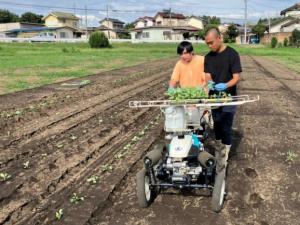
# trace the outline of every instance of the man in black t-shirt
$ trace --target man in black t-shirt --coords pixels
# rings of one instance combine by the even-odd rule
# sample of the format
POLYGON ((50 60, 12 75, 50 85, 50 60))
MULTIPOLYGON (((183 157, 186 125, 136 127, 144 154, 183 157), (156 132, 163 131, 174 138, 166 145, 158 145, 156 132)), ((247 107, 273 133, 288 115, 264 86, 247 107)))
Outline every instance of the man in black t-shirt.
MULTIPOLYGON (((205 57, 204 71, 206 74, 206 81, 209 83, 214 81, 214 89, 210 92, 225 92, 233 96, 237 95, 237 89, 236 85, 240 79, 240 74, 242 71, 239 54, 231 47, 225 45, 222 41, 220 31, 216 28, 211 28, 206 33, 205 39, 206 43, 211 50, 205 57)), ((232 137, 232 130, 231 132, 236 106, 225 106, 212 110, 212 114, 214 121, 214 129, 217 149, 216 154, 217 162, 217 173, 223 169, 226 168, 228 156, 231 147, 232 137)))

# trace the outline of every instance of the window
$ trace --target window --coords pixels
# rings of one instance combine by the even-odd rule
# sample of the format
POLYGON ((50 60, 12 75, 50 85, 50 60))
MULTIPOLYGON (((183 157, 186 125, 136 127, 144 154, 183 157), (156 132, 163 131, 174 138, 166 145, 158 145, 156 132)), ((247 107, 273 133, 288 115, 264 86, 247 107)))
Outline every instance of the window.
POLYGON ((150 37, 149 32, 143 32, 142 35, 143 38, 149 38, 150 37))
POLYGON ((73 27, 77 27, 77 22, 73 22, 73 27))
POLYGON ((66 38, 66 33, 64 32, 60 32, 60 38, 66 38))

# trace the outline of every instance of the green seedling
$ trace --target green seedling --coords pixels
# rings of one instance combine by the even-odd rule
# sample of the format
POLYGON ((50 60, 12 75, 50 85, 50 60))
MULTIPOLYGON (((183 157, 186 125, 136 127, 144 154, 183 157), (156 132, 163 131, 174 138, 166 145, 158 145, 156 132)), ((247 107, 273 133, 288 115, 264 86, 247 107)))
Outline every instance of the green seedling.
POLYGON ((138 142, 140 139, 140 137, 136 136, 134 136, 132 140, 134 142, 138 142))
POLYGON ((128 144, 122 148, 125 150, 129 150, 131 148, 131 144, 130 143, 128 144))
POLYGON ((59 220, 63 217, 64 213, 64 210, 63 209, 59 209, 55 214, 56 219, 59 220))
POLYGON ((199 87, 200 88, 177 88, 171 91, 166 92, 165 95, 169 97, 169 99, 178 101, 182 100, 191 99, 196 99, 207 98, 208 96, 205 90, 204 89, 199 87))
POLYGON ((91 177, 87 179, 87 182, 91 184, 95 184, 98 183, 99 179, 99 177, 95 175, 92 175, 91 177))
POLYGON ((23 163, 23 167, 24 169, 28 169, 30 165, 30 162, 29 161, 25 161, 27 162, 23 163))
POLYGON ((0 173, 0 177, 1 181, 5 181, 11 178, 11 175, 7 173, 0 173))
POLYGON ((22 113, 22 111, 17 110, 15 113, 15 115, 21 115, 22 113))
POLYGON ((145 135, 145 131, 144 130, 138 133, 140 134, 137 135, 141 136, 144 136, 145 135))
POLYGON ((114 156, 116 157, 114 158, 118 159, 122 159, 124 157, 125 153, 120 153, 114 156))
POLYGON ((79 196, 75 193, 74 192, 71 198, 70 197, 70 202, 74 204, 78 204, 79 202, 84 201, 84 197, 81 197, 79 196))
POLYGON ((71 135, 70 138, 72 140, 76 140, 78 138, 74 135, 71 135))
POLYGON ((84 86, 89 84, 92 82, 89 80, 83 80, 80 82, 80 86, 84 86))
POLYGON ((286 153, 286 160, 284 161, 288 161, 289 162, 290 161, 291 162, 295 161, 294 160, 298 155, 294 152, 290 150, 286 153))
POLYGON ((29 107, 30 110, 34 110, 35 108, 36 107, 32 105, 30 106, 29 107))
POLYGON ((59 143, 55 146, 58 148, 63 148, 64 146, 64 144, 63 143, 59 143))
POLYGON ((101 172, 112 171, 113 170, 113 166, 108 164, 104 165, 103 165, 101 170, 103 171, 101 172))

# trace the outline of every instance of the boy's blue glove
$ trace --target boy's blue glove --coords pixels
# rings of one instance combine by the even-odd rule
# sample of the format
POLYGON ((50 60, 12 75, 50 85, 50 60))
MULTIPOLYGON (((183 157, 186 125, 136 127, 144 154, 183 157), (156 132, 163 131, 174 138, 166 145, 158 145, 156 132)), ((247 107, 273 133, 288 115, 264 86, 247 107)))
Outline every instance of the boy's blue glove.
POLYGON ((215 82, 214 82, 210 80, 210 82, 209 80, 207 86, 209 90, 215 90, 215 86, 214 88, 215 84, 215 82))
POLYGON ((169 87, 167 91, 167 92, 171 94, 172 93, 175 91, 175 88, 171 87, 169 87))
POLYGON ((227 85, 224 83, 219 83, 215 85, 215 90, 219 91, 223 91, 227 89, 227 85))

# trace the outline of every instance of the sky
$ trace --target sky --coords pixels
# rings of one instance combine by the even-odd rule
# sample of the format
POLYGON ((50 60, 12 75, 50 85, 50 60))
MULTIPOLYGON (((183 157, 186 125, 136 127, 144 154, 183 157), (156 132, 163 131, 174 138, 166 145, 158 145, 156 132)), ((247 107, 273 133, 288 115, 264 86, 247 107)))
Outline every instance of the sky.
MULTIPOLYGON (((83 23, 85 23, 85 4, 87 8, 87 14, 88 26, 98 26, 100 20, 104 19, 107 15, 107 8, 109 17, 118 19, 126 23, 132 22, 138 18, 144 16, 155 16, 156 12, 161 11, 164 9, 171 9, 172 12, 181 13, 187 16, 192 15, 200 16, 204 15, 217 16, 221 18, 222 22, 232 22, 242 24, 244 23, 245 7, 245 0, 172 0, 125 0, 53 0, 49 1, 37 0, 0 0, 0 9, 7 9, 17 14, 21 14, 25 12, 30 11, 39 14, 47 15, 51 11, 61 11, 74 13, 78 16, 82 18, 83 23)), ((275 17, 280 16, 280 11, 297 3, 300 3, 300 0, 246 0, 248 4, 248 19, 250 24, 255 24, 259 18, 275 17)))

